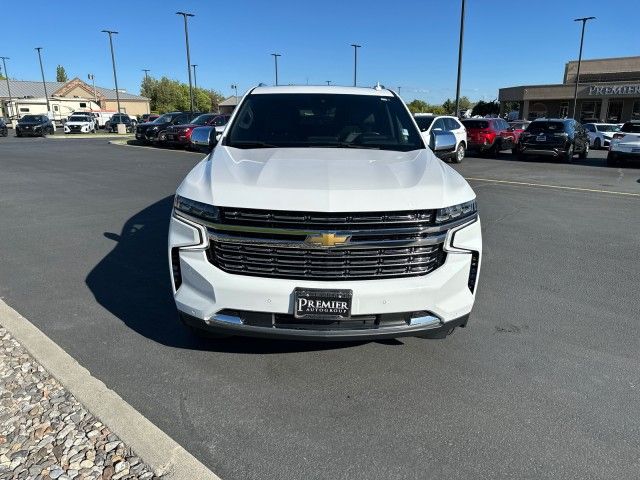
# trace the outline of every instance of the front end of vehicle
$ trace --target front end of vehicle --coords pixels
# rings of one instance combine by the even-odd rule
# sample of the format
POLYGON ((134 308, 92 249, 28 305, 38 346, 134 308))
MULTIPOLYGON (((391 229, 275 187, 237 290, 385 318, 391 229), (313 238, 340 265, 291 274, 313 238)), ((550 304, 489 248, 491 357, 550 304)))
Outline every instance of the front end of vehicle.
POLYGON ((18 123, 16 127, 16 136, 39 136, 43 135, 43 125, 35 123, 18 123))
POLYGON ((64 125, 64 134, 79 133, 90 133, 93 129, 93 123, 83 122, 66 122, 64 125))
POLYGON ((194 125, 177 125, 167 128, 165 136, 165 141, 168 145, 172 146, 181 147, 189 147, 191 144, 191 136, 192 132, 195 127, 194 125))
POLYGON ((632 161, 636 161, 640 160, 640 133, 636 134, 616 133, 613 136, 607 157, 607 161, 609 165, 615 165, 627 160, 632 161))

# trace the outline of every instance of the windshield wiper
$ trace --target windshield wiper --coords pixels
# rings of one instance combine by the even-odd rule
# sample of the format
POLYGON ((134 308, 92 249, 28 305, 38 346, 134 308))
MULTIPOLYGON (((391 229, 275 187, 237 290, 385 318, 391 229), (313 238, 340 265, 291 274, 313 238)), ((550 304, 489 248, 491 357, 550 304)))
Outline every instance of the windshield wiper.
POLYGON ((379 149, 382 147, 374 145, 356 144, 344 142, 336 142, 338 143, 322 144, 310 144, 309 146, 313 148, 344 148, 365 149, 379 149))
POLYGON ((279 146, 259 141, 245 141, 243 142, 234 142, 227 145, 228 147, 245 149, 258 148, 277 148, 279 146))

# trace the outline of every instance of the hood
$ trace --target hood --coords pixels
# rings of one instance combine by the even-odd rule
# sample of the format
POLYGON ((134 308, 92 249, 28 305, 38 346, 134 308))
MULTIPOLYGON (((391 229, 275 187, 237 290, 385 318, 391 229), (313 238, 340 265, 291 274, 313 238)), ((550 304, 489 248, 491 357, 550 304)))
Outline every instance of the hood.
POLYGON ((38 126, 43 125, 47 122, 25 122, 19 121, 18 124, 18 126, 38 126))
POLYGON ((191 171, 178 189, 178 194, 204 203, 245 208, 309 211, 390 211, 438 208, 464 202, 475 198, 474 192, 460 175, 435 157, 429 149, 404 152, 358 149, 328 148, 286 148, 236 149, 220 145, 191 171))
POLYGON ((602 136, 606 138, 611 139, 616 132, 602 132, 602 136))

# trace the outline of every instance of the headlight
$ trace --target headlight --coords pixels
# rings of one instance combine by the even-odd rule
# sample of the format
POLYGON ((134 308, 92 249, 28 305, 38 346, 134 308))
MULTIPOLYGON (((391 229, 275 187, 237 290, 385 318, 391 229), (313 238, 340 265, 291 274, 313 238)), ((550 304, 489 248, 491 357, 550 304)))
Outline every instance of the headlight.
POLYGON ((437 210, 436 219, 436 224, 441 224, 462 219, 467 217, 471 217, 477 213, 477 204, 475 199, 474 200, 460 204, 443 208, 437 210))
POLYGON ((154 126, 151 130, 153 131, 157 131, 159 128, 158 126, 154 126))
POLYGON ((175 211, 179 212, 192 217, 210 222, 215 222, 219 220, 219 208, 215 206, 199 202, 183 197, 176 195, 174 199, 174 207, 175 211))

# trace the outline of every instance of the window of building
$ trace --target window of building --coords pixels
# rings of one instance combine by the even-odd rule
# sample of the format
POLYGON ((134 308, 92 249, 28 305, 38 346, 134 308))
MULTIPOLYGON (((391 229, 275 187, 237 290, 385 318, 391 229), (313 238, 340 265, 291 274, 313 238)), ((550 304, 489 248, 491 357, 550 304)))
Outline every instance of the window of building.
POLYGON ((600 118, 601 101, 584 101, 581 106, 581 111, 580 116, 581 122, 589 119, 596 120, 600 118))
POLYGON ((54 105, 53 108, 54 111, 57 112, 59 111, 59 109, 58 105, 54 105))
POLYGON ((623 100, 610 100, 608 109, 607 118, 608 122, 616 123, 621 121, 623 104, 623 100))
POLYGON ((560 118, 564 118, 568 117, 569 107, 569 102, 567 101, 563 101, 565 102, 561 102, 560 106, 559 115, 560 118))
POLYGON ((529 118, 542 118, 547 116, 547 106, 543 103, 539 102, 535 102, 532 106, 530 111, 529 118))
POLYGON ((633 104, 633 107, 631 117, 632 120, 640 120, 640 100, 635 100, 633 104))

